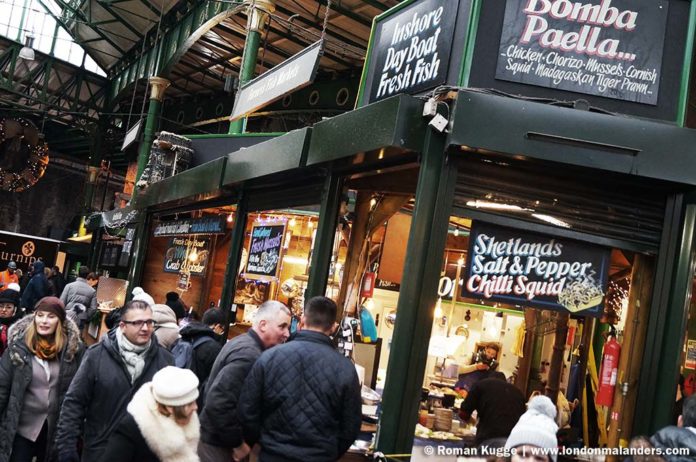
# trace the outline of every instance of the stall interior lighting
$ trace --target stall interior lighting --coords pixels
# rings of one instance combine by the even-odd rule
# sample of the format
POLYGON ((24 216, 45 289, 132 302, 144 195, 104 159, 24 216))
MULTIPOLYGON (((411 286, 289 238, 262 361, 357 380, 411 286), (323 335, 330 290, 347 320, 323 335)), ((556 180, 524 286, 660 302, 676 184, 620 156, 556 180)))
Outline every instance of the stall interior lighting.
POLYGON ((292 256, 287 256, 287 255, 283 257, 283 261, 290 264, 299 264, 306 265, 308 260, 305 258, 298 257, 292 256))
POLYGON ((233 221, 233 214, 230 213, 227 217, 227 221, 228 223, 232 223, 233 221))
POLYGON ((485 201, 475 200, 473 201, 468 201, 466 204, 467 206, 477 208, 481 208, 497 210, 522 211, 524 210, 522 207, 515 205, 485 201))
POLYGON ((567 228, 572 227, 568 223, 559 219, 549 215, 543 214, 532 213, 533 217, 545 222, 552 224, 556 226, 567 228))

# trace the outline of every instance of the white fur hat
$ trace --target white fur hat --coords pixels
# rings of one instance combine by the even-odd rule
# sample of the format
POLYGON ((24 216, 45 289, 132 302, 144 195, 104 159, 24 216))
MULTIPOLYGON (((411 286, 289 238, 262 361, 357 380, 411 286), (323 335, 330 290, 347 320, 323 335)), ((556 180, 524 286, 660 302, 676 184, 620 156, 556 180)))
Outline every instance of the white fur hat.
POLYGON ((168 366, 158 371, 153 377, 152 384, 152 392, 156 401, 166 406, 182 406, 195 402, 199 395, 198 387, 199 381, 197 377, 191 370, 179 368, 171 366, 168 366))
MULTIPOLYGON (((548 397, 544 396, 535 396, 527 404, 528 409, 520 418, 518 422, 512 430, 505 444, 505 449, 515 448, 522 445, 528 445, 546 449, 557 449, 558 445, 556 433, 559 430, 555 420, 557 412, 556 407, 548 397)), ((549 453, 550 458, 555 462, 557 458, 557 453, 549 453)))

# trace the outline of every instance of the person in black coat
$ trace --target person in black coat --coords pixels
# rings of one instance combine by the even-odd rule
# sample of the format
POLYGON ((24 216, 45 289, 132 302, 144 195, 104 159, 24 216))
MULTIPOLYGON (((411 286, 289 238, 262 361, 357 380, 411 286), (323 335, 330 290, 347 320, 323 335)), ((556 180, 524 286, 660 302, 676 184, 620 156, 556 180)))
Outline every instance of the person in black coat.
POLYGON ((32 276, 22 294, 19 307, 24 309, 28 312, 32 312, 37 302, 44 297, 50 295, 50 290, 47 278, 44 273, 45 264, 41 261, 36 261, 33 265, 33 269, 32 276))
POLYGON ((253 366, 239 397, 238 413, 247 445, 260 444, 259 462, 336 461, 347 451, 358 435, 361 423, 361 390, 356 370, 350 360, 337 352, 329 336, 336 328, 337 304, 325 297, 314 297, 307 302, 300 323, 300 330, 293 340, 263 353, 253 366))
POLYGON ((187 311, 186 307, 182 300, 177 292, 169 292, 165 295, 166 299, 165 304, 171 308, 174 312, 176 316, 177 324, 182 318, 186 317, 187 311))
POLYGON ((252 366, 264 350, 286 341, 289 335, 290 311, 288 307, 278 301, 267 301, 260 306, 254 317, 253 325, 248 332, 235 338, 224 346, 217 358, 210 373, 205 393, 205 404, 200 416, 201 424, 201 442, 199 446, 199 455, 202 462, 228 462, 233 458, 240 461, 249 451, 249 447, 244 444, 241 427, 237 416, 238 398, 245 380, 252 366))
POLYGON ((497 372, 492 372, 489 377, 475 383, 462 404, 460 415, 465 421, 469 419, 475 409, 477 412, 478 420, 475 444, 485 446, 502 447, 510 433, 526 410, 526 401, 522 392, 512 384, 506 382, 504 374, 497 372))
POLYGON ((107 446, 99 462, 200 462, 196 452, 199 439, 199 424, 196 412, 196 399, 199 393, 197 377, 190 370, 167 366, 156 373, 152 381, 142 386, 135 394, 127 407, 127 412, 110 438, 107 446))
POLYGON ((220 309, 208 309, 203 317, 203 323, 195 321, 189 323, 179 331, 181 337, 181 341, 186 341, 192 343, 195 347, 192 353, 192 361, 190 369, 195 373, 199 381, 199 387, 200 395, 198 401, 199 408, 202 409, 203 405, 203 392, 214 363, 222 348, 220 341, 221 335, 224 331, 224 315, 220 309))
POLYGON ((152 311, 147 303, 140 301, 130 301, 122 308, 118 326, 113 329, 98 343, 89 348, 65 398, 59 420, 56 441, 61 462, 75 462, 79 459, 77 451, 77 441, 82 435, 84 444, 82 458, 84 462, 98 461, 106 446, 107 440, 126 411, 126 407, 133 395, 144 383, 149 382, 157 371, 174 362, 170 352, 160 346, 152 335, 153 331, 152 311))

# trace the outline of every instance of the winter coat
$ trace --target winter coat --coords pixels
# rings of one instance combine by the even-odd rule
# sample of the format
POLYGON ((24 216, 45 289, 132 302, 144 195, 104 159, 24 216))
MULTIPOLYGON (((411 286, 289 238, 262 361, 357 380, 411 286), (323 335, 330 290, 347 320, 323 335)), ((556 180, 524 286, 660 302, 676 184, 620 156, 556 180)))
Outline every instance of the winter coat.
MULTIPOLYGON (((28 348, 24 340, 25 333, 28 327, 34 320, 34 314, 26 316, 11 326, 9 333, 9 346, 0 362, 0 462, 8 462, 15 437, 25 398, 25 393, 32 380, 33 366, 33 355, 28 348)), ((65 345, 58 358, 60 370, 56 393, 56 400, 50 402, 47 419, 48 423, 47 444, 47 460, 56 460, 57 455, 54 445, 55 430, 61 404, 73 377, 78 369, 84 350, 77 327, 72 321, 66 319, 63 325, 63 331, 66 340, 65 345)))
POLYGON ((84 313, 77 315, 77 319, 83 323, 91 318, 97 307, 97 303, 96 292, 94 288, 90 286, 84 278, 77 278, 75 281, 66 285, 60 297, 65 306, 66 311, 70 312, 75 310, 75 305, 80 304, 84 306, 86 310, 84 313))
POLYGON ((156 402, 152 393, 152 383, 147 383, 137 391, 127 408, 127 412, 110 438, 107 446, 99 462, 198 462, 197 449, 199 438, 199 422, 197 416, 194 412, 187 426, 179 426, 172 417, 166 417, 159 413, 156 402))
POLYGON ((152 304, 153 318, 156 324, 155 325, 155 335, 160 345, 170 350, 175 342, 180 338, 179 331, 179 327, 176 321, 176 317, 173 311, 167 305, 161 304, 152 304))
POLYGON ((696 434, 693 427, 686 428, 673 426, 669 426, 660 430, 650 438, 650 442, 654 447, 663 449, 670 448, 687 448, 691 451, 689 455, 663 455, 662 457, 668 462, 687 462, 696 460, 696 434))
POLYGON ((201 423, 201 439, 204 443, 220 447, 231 448, 237 447, 243 442, 241 426, 237 417, 238 399, 245 380, 252 366, 264 350, 263 344, 254 330, 250 329, 247 333, 234 338, 223 347, 214 364, 208 379, 205 395, 204 407, 200 417, 201 423))
MULTIPOLYGON (((180 334, 182 339, 186 341, 193 342, 204 337, 208 337, 214 340, 201 343, 194 349, 192 357, 192 363, 191 370, 195 373, 199 380, 201 392, 205 390, 205 385, 210 375, 213 366, 218 355, 222 349, 220 342, 220 338, 210 327, 198 322, 192 322, 181 329, 180 334)), ((198 402, 202 404, 202 399, 198 402)), ((200 397, 202 398, 203 392, 200 397)))
POLYGON ((336 461, 347 451, 358 435, 362 418, 360 386, 354 365, 335 350, 329 337, 319 332, 301 330, 294 340, 264 352, 254 365, 243 387, 239 400, 238 413, 246 441, 251 444, 257 441, 261 444, 260 461, 336 461))
POLYGON ((61 460, 75 460, 77 441, 84 426, 83 436, 84 444, 82 460, 86 462, 93 462, 98 460, 106 446, 109 437, 126 411, 126 407, 136 391, 145 383, 151 381, 154 374, 165 366, 173 364, 172 354, 158 344, 156 338, 152 337, 150 346, 145 355, 145 364, 142 375, 131 385, 131 376, 120 353, 116 336, 116 327, 103 337, 101 342, 90 347, 87 351, 80 367, 67 393, 61 411, 56 438, 56 442, 61 460))
POLYGON ((34 264, 33 274, 22 294, 20 302, 20 307, 25 309, 29 312, 33 312, 36 303, 42 298, 50 295, 49 283, 44 273, 45 264, 40 261, 36 261, 34 264))

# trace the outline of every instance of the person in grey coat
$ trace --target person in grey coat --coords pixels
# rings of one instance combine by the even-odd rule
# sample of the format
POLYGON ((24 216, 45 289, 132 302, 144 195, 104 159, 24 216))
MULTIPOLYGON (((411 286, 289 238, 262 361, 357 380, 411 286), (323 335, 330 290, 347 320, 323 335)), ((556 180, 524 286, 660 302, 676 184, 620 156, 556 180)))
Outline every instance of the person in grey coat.
POLYGON ((78 439, 82 435, 84 444, 82 458, 83 462, 93 462, 99 460, 106 446, 108 439, 120 420, 126 414, 126 406, 138 389, 145 383, 149 382, 157 371, 174 363, 171 353, 160 346, 152 335, 154 322, 151 308, 147 303, 140 301, 130 301, 122 308, 119 324, 106 335, 101 342, 88 349, 68 391, 61 410, 56 439, 60 462, 75 462, 79 460, 77 446, 78 439))
POLYGON ((86 266, 80 266, 78 273, 78 278, 73 282, 66 285, 60 297, 65 306, 68 316, 76 322, 81 329, 88 320, 89 320, 97 308, 96 290, 87 282, 87 277, 90 273, 90 269, 86 266))
POLYGON ((236 415, 238 400, 245 378, 254 363, 264 350, 286 341, 289 336, 290 310, 283 304, 277 301, 267 301, 260 306, 254 317, 252 327, 248 332, 235 338, 224 346, 215 361, 209 376, 205 392, 204 406, 200 416, 201 426, 201 439, 198 452, 201 462, 229 462, 232 458, 240 461, 249 451, 249 447, 245 445, 239 422, 236 415))
POLYGON ((57 456, 53 443, 61 403, 70 383, 78 368, 84 349, 79 337, 79 331, 73 322, 66 318, 62 302, 54 297, 46 297, 37 302, 35 313, 26 316, 12 325, 9 331, 9 345, 0 362, 0 462, 16 462, 31 461, 34 456, 38 462, 55 461, 57 456))

